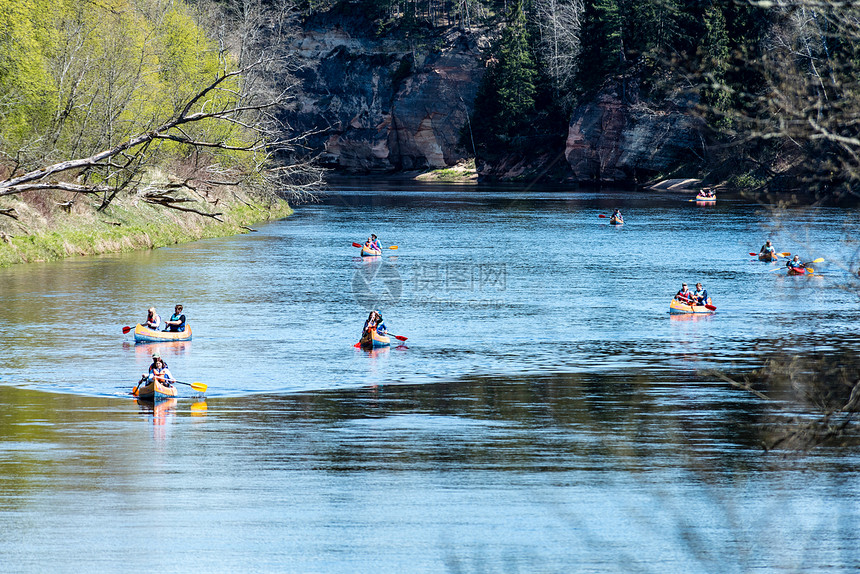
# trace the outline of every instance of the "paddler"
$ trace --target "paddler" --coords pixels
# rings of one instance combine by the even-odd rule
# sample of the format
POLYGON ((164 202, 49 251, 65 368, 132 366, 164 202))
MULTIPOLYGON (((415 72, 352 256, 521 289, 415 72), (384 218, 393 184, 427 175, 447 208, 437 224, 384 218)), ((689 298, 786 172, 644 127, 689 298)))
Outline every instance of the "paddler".
POLYGON ((709 299, 707 291, 703 287, 702 283, 696 283, 696 292, 693 292, 693 297, 695 301, 695 304, 701 306, 709 303, 709 299))
POLYGON ((370 331, 370 330, 375 328, 379 335, 384 335, 387 333, 387 329, 384 324, 382 316, 380 312, 376 310, 370 311, 370 313, 364 325, 362 333, 362 337, 370 331))
POLYGON ((688 289, 688 285, 686 283, 682 283, 682 287, 675 296, 675 300, 676 299, 686 304, 692 304, 693 293, 688 289))
POLYGON ((623 217, 619 209, 615 209, 613 213, 612 214, 610 219, 613 219, 618 222, 623 222, 623 217))
POLYGON ((787 262, 786 266, 789 268, 805 268, 805 266, 800 260, 799 255, 795 255, 791 260, 787 262))
POLYGON ((150 307, 148 310, 147 319, 142 325, 145 327, 155 330, 157 330, 159 326, 161 321, 154 307, 150 307))
POLYGON ((376 330, 377 335, 384 336, 387 334, 387 330, 383 322, 382 316, 380 312, 376 310, 370 311, 370 313, 364 325, 361 338, 358 345, 363 348, 372 347, 373 345, 373 330, 376 330))
POLYGON ((169 382, 175 380, 169 370, 167 365, 161 357, 159 352, 155 351, 152 355, 152 363, 149 368, 148 374, 143 376, 142 382, 144 379, 148 382, 155 380, 166 386, 171 386, 169 382))
POLYGON ((165 321, 165 326, 164 331, 179 332, 183 332, 185 329, 186 318, 184 314, 182 314, 183 307, 180 303, 175 306, 175 313, 169 318, 171 319, 165 321))
POLYGON ((759 255, 762 256, 769 254, 775 258, 775 248, 773 247, 770 239, 769 238, 761 248, 759 255))
POLYGON ((371 234, 370 238, 366 241, 365 246, 369 249, 374 250, 381 251, 378 242, 376 234, 371 234))

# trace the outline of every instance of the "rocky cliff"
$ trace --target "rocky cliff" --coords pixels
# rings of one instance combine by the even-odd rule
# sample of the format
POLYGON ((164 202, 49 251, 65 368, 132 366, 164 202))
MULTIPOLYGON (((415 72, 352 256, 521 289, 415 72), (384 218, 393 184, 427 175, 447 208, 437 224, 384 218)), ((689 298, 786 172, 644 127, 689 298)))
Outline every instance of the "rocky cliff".
POLYGON ((482 52, 488 42, 481 34, 451 29, 429 46, 427 41, 376 38, 367 27, 329 22, 305 23, 294 39, 292 50, 300 58, 301 66, 295 74, 300 83, 296 101, 286 112, 284 119, 296 130, 318 132, 309 139, 312 148, 319 152, 324 165, 347 172, 363 173, 417 170, 450 166, 471 155, 460 143, 462 128, 466 126, 484 69, 482 52))
POLYGON ((693 112, 694 101, 679 95, 656 102, 645 102, 640 99, 638 86, 633 81, 623 84, 613 82, 598 93, 596 97, 583 102, 574 109, 570 121, 564 154, 571 171, 571 178, 580 182, 641 182, 684 162, 703 158, 702 123, 693 112))
MULTIPOLYGON (((491 33, 449 28, 431 39, 411 39, 403 33, 395 37, 376 37, 371 26, 353 18, 334 21, 327 19, 302 23, 288 49, 299 57, 301 65, 295 74, 300 86, 294 103, 283 117, 295 130, 316 132, 308 141, 326 166, 348 173, 381 173, 446 167, 474 154, 461 137, 469 119, 484 71, 491 33)), ((642 101, 636 82, 629 79, 623 84, 610 82, 602 91, 578 104, 571 116, 565 142, 536 146, 535 155, 500 153, 493 164, 477 161, 479 174, 491 179, 540 178, 581 182, 641 182, 702 154, 701 125, 692 112, 694 102, 676 96, 657 103, 642 101)))

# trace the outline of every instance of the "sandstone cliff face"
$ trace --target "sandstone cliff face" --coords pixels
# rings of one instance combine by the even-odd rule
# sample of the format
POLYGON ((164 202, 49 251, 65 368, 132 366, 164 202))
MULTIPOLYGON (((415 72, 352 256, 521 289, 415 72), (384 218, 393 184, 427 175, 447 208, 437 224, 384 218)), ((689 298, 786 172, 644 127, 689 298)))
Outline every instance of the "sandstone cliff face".
POLYGON ((641 182, 682 162, 702 157, 701 121, 691 112, 694 102, 680 98, 647 105, 640 101, 637 86, 630 84, 624 86, 613 84, 600 92, 596 98, 578 106, 572 114, 564 153, 572 172, 571 179, 581 182, 641 182))
MULTIPOLYGON (((299 26, 288 51, 298 56, 301 66, 294 74, 299 83, 294 104, 285 110, 283 119, 297 132, 317 132, 307 140, 313 152, 320 155, 324 165, 346 173, 379 173, 448 167, 474 154, 461 144, 461 134, 468 121, 483 74, 490 41, 487 31, 471 32, 450 28, 433 41, 414 42, 405 37, 393 39, 376 37, 368 24, 345 19, 310 22, 299 26)), ((575 108, 569 121, 566 144, 550 137, 524 154, 499 152, 492 164, 477 160, 479 174, 488 179, 542 179, 595 183, 640 183, 685 161, 702 157, 701 124, 691 112, 693 103, 680 98, 659 102, 643 102, 636 83, 628 79, 624 86, 611 82, 597 95, 575 108)))
POLYGON ((320 152, 324 164, 346 172, 384 172, 446 167, 470 155, 459 143, 461 130, 466 125, 484 69, 479 35, 452 30, 440 40, 434 50, 417 48, 405 40, 386 40, 344 29, 338 25, 307 26, 297 35, 291 48, 301 59, 302 67, 295 74, 300 83, 297 101, 285 113, 285 119, 295 130, 320 132, 310 138, 311 147, 320 152))

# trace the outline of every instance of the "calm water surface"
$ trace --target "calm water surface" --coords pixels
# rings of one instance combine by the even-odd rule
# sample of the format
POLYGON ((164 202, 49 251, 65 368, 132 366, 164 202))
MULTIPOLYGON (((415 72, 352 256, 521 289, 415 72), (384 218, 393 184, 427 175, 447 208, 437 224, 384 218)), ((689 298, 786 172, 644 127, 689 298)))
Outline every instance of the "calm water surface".
MULTIPOLYGON (((697 206, 688 196, 423 186, 410 183, 363 190, 351 185, 252 235, 200 242, 142 253, 35 264, 0 270, 0 351, 0 571, 103 571, 480 572, 775 572, 846 571, 860 568, 860 470, 857 449, 819 449, 807 454, 764 453, 760 445, 773 436, 761 399, 725 384, 712 370, 739 376, 775 354, 800 354, 859 347, 860 309, 856 295, 839 289, 850 277, 840 265, 854 256, 857 210, 819 208, 777 212, 741 199, 721 198, 715 206, 697 206), (138 404, 127 395, 156 348, 178 379, 209 384, 205 398, 182 386, 180 399, 156 405, 138 404), (195 332, 192 342, 138 346, 120 328, 142 320, 149 305, 167 315, 180 302, 195 332), (791 277, 748 256, 766 240, 807 260, 825 256, 814 277, 791 277), (719 311, 711 317, 669 317, 668 302, 682 281, 704 283, 719 311), (408 337, 407 344, 369 353, 353 348, 369 309, 381 308, 390 331, 408 337), (362 259, 351 245, 372 231, 389 247, 381 259, 362 259), (598 216, 621 207, 628 223, 616 229, 598 216)), ((785 419, 805 414, 800 407, 784 405, 785 419)))

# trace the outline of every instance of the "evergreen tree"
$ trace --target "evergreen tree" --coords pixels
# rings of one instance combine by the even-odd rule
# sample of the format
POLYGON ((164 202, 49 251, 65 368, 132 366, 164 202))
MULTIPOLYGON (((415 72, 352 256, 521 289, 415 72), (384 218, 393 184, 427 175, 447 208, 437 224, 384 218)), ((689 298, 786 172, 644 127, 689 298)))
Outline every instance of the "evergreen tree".
POLYGON ((623 20, 619 0, 594 0, 596 27, 602 62, 601 69, 602 75, 617 73, 622 70, 625 59, 623 20))
MULTIPOLYGON (((725 18, 721 9, 717 6, 712 6, 705 13, 704 20, 706 32, 700 47, 705 85, 702 92, 703 103, 719 115, 728 110, 731 103, 731 98, 729 90, 725 83, 730 54, 729 41, 725 18)), ((715 120, 721 124, 723 120, 715 120)))
POLYGON ((497 55, 491 68, 485 76, 477 98, 472 122, 478 147, 485 151, 498 145, 510 145, 511 141, 525 131, 534 110, 536 87, 536 66, 530 50, 525 14, 519 2, 512 12, 510 22, 501 35, 498 46, 495 51, 497 55))

